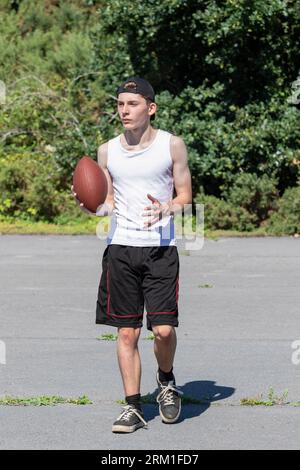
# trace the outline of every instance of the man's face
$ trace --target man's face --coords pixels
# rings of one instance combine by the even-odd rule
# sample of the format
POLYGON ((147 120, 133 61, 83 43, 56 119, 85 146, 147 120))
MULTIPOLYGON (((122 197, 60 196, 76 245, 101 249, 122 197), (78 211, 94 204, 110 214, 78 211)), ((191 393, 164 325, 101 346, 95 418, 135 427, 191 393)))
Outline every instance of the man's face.
POLYGON ((155 103, 148 104, 146 100, 142 95, 133 93, 129 93, 120 93, 118 97, 118 112, 121 120, 125 129, 132 130, 140 127, 146 124, 149 120, 152 113, 149 109, 153 110, 157 109, 155 103))

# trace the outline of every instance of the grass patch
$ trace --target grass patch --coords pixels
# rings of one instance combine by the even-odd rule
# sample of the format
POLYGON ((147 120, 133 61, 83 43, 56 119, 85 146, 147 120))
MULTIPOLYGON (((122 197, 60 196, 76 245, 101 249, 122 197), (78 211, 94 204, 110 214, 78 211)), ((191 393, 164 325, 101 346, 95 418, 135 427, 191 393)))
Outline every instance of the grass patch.
MULTIPOLYGON (((287 389, 279 396, 275 395, 274 391, 272 387, 270 387, 267 397, 264 399, 262 394, 254 397, 244 398, 240 399, 240 405, 245 406, 277 406, 275 405, 300 407, 300 401, 295 402, 291 402, 287 401, 288 393, 287 389)), ((206 396, 201 398, 197 398, 187 395, 183 395, 181 398, 182 405, 203 405, 222 406, 222 403, 216 403, 214 396, 206 396)), ((147 395, 141 396, 141 403, 144 405, 157 405, 156 394, 152 394, 148 393, 147 395)), ((126 401, 123 399, 119 400, 115 402, 122 405, 126 405, 126 401)), ((237 406, 235 403, 229 406, 237 406)))
POLYGON ((213 286, 214 285, 204 284, 202 285, 198 285, 199 288, 212 288, 213 286))
POLYGON ((272 387, 270 387, 269 390, 267 399, 263 399, 263 395, 261 393, 259 396, 250 398, 244 398, 240 400, 240 404, 244 406, 265 406, 284 405, 289 404, 288 400, 287 402, 288 390, 285 390, 281 396, 276 396, 272 387))
MULTIPOLYGON (((181 401, 182 405, 197 404, 197 405, 204 404, 209 404, 210 400, 205 398, 201 399, 197 399, 193 397, 186 395, 181 396, 181 401)), ((147 395, 141 396, 141 403, 145 405, 157 405, 156 396, 152 394, 148 393, 147 395)), ((122 405, 126 405, 126 402, 123 398, 122 400, 117 400, 116 402, 122 405)))
POLYGON ((142 339, 147 340, 154 340, 155 339, 155 335, 152 333, 150 333, 150 334, 142 339))
POLYGON ((97 340, 112 341, 116 341, 118 337, 118 335, 114 334, 102 334, 101 336, 96 338, 97 340))
POLYGON ((267 230, 263 227, 256 229, 252 231, 248 231, 226 230, 205 230, 204 233, 205 238, 216 240, 221 237, 243 237, 247 238, 256 237, 268 237, 272 236, 266 231, 267 230))
MULTIPOLYGON (((40 221, 36 222, 27 220, 17 220, 10 218, 6 218, 2 216, 0 219, 0 234, 49 234, 82 235, 88 234, 92 235, 96 235, 96 227, 100 219, 99 217, 90 217, 75 219, 59 224, 44 222, 40 221)), ((218 237, 245 237, 272 236, 266 232, 265 228, 260 228, 249 232, 241 232, 234 230, 204 230, 204 237, 207 239, 217 240, 218 237)), ((105 225, 106 223, 110 224, 109 217, 105 218, 102 218, 101 222, 105 225)), ((184 255, 189 256, 190 254, 187 249, 184 255)))
POLYGON ((0 398, 0 405, 17 406, 53 406, 59 404, 66 404, 66 403, 70 404, 81 405, 92 404, 92 402, 86 395, 82 395, 76 399, 72 398, 66 398, 59 396, 43 396, 23 398, 8 396, 3 397, 5 398, 0 398))
POLYGON ((184 250, 179 250, 179 254, 183 256, 190 256, 190 251, 188 250, 186 250, 182 249, 184 250))
MULTIPOLYGON (((118 335, 114 334, 102 334, 101 336, 96 338, 97 340, 112 341, 116 341, 118 337, 118 335)), ((142 339, 147 340, 154 340, 155 338, 154 334, 152 333, 142 339)))
POLYGON ((96 224, 94 220, 79 223, 67 224, 56 224, 39 221, 39 222, 22 221, 22 220, 11 222, 13 221, 5 221, 1 220, 0 223, 0 233, 3 234, 49 234, 76 235, 84 235, 88 234, 95 235, 96 233, 96 224))
POLYGON ((207 398, 197 399, 193 397, 184 395, 181 399, 183 405, 196 404, 209 404, 212 402, 207 398))

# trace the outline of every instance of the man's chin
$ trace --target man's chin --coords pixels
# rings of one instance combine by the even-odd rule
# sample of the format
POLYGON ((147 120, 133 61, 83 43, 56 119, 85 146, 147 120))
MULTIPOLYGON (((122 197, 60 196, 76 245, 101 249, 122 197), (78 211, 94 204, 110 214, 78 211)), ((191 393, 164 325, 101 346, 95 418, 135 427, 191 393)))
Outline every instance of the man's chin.
POLYGON ((132 122, 124 123, 123 121, 123 127, 126 129, 134 130, 137 126, 132 122))

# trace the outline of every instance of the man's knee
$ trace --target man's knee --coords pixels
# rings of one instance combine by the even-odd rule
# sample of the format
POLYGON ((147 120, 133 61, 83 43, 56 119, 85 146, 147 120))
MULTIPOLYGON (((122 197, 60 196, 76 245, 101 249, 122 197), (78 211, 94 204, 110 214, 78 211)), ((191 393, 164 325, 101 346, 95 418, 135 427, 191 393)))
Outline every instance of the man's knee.
POLYGON ((139 338, 141 330, 141 328, 125 327, 121 327, 119 328, 118 329, 118 337, 119 339, 123 344, 130 345, 136 344, 139 338))
POLYGON ((175 329, 173 326, 169 325, 158 325, 156 326, 152 326, 152 330, 154 335, 159 339, 170 339, 173 335, 175 333, 175 329))

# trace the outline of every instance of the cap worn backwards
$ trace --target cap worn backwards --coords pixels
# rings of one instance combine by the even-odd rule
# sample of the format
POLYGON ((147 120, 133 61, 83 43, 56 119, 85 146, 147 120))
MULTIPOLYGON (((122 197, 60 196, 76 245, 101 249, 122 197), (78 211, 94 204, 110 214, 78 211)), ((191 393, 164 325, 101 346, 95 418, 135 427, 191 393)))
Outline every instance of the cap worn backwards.
POLYGON ((120 93, 124 93, 128 92, 142 95, 146 98, 148 98, 153 102, 155 102, 155 93, 153 88, 149 82, 147 80, 140 77, 129 77, 126 81, 121 84, 117 89, 117 97, 120 93))

